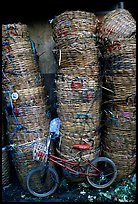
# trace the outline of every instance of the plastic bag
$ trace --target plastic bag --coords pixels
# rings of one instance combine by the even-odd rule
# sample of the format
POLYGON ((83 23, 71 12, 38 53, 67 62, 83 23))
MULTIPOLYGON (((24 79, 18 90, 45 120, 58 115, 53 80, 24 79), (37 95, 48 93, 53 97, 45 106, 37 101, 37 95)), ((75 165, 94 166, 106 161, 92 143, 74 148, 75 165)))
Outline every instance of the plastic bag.
POLYGON ((50 133, 54 133, 54 134, 57 138, 60 134, 60 130, 59 132, 60 128, 60 119, 58 118, 53 118, 55 119, 51 120, 50 125, 50 133))

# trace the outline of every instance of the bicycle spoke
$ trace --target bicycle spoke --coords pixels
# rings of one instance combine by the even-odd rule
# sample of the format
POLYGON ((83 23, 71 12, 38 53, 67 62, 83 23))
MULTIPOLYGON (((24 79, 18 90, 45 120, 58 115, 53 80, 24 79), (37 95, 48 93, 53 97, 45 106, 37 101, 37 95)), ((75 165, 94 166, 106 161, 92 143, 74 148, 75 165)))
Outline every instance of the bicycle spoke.
POLYGON ((112 161, 112 160, 109 159, 105 157, 99 157, 95 159, 90 163, 93 165, 89 165, 87 168, 87 173, 90 175, 90 174, 94 174, 96 171, 97 170, 92 167, 94 166, 101 172, 100 174, 96 176, 86 176, 88 182, 93 186, 97 188, 104 188, 108 186, 113 182, 116 177, 117 173, 115 165, 112 161))
POLYGON ((46 172, 43 166, 41 166, 33 169, 30 173, 27 178, 27 186, 30 193, 38 197, 44 197, 50 195, 57 189, 59 182, 58 174, 57 174, 55 170, 50 167, 49 166, 46 172))

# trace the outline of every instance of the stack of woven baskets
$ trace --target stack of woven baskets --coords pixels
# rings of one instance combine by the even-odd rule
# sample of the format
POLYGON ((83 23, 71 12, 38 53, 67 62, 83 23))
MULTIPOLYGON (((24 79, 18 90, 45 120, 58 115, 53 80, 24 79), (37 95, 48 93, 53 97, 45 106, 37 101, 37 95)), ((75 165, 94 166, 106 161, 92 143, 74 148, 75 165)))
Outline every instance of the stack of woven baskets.
POLYGON ((100 68, 98 60, 98 53, 99 51, 96 44, 96 27, 98 22, 95 15, 92 13, 81 11, 65 11, 65 12, 55 17, 53 21, 53 32, 56 45, 59 51, 59 65, 57 72, 57 78, 56 82, 57 88, 57 95, 59 107, 58 108, 58 115, 61 121, 60 131, 62 139, 61 148, 61 152, 58 152, 61 156, 67 159, 77 158, 78 150, 73 149, 73 144, 83 143, 87 143, 91 146, 89 150, 84 151, 84 156, 90 159, 92 159, 95 153, 96 148, 99 146, 100 140, 100 136, 98 133, 94 134, 95 129, 100 126, 99 125, 101 114, 100 110, 102 97, 101 93, 101 89, 100 68))
POLYGON ((131 14, 125 9, 117 9, 112 11, 105 15, 99 27, 99 38, 102 43, 102 50, 104 58, 104 71, 103 69, 104 77, 103 84, 109 91, 104 92, 104 96, 103 101, 105 105, 103 110, 105 114, 103 114, 107 121, 106 126, 102 140, 104 145, 106 146, 105 155, 110 158, 116 163, 118 171, 118 179, 124 178, 128 176, 135 169, 136 153, 136 35, 136 23, 131 14))
POLYGON ((2 87, 3 97, 5 98, 7 106, 11 108, 11 113, 7 113, 8 130, 7 131, 8 137, 8 141, 13 144, 14 149, 13 154, 13 160, 15 168, 18 174, 19 179, 24 189, 26 189, 26 181, 25 179, 28 172, 32 167, 36 165, 40 165, 40 163, 33 160, 33 149, 34 143, 39 142, 45 140, 49 130, 49 122, 46 116, 47 107, 44 92, 44 87, 43 83, 35 58, 33 50, 32 42, 29 36, 27 25, 19 23, 15 24, 2 25, 2 75, 2 87))
POLYGON ((6 145, 5 147, 6 141, 6 135, 5 120, 4 113, 2 113, 2 130, 1 135, 2 133, 1 137, 2 135, 2 186, 5 186, 9 184, 10 182, 10 166, 9 153, 6 149, 6 145))

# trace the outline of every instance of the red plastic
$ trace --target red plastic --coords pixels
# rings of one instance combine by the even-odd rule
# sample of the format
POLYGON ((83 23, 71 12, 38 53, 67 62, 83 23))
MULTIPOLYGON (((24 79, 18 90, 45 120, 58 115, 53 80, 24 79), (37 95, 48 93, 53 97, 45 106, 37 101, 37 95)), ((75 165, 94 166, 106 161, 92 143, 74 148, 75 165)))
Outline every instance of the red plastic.
POLYGON ((89 144, 74 144, 73 147, 74 148, 82 150, 87 150, 91 147, 90 146, 89 144))

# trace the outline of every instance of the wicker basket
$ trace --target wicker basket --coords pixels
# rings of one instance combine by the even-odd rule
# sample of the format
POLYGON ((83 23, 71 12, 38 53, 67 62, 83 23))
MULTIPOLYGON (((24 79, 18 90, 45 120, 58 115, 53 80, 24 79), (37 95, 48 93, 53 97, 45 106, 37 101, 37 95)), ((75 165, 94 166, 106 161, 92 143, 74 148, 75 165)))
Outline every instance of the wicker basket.
POLYGON ((80 50, 81 49, 72 48, 62 49, 61 52, 61 61, 60 66, 58 70, 59 71, 63 69, 64 73, 66 73, 66 69, 73 69, 69 71, 71 71, 70 74, 72 74, 72 70, 73 70, 73 72, 77 73, 84 76, 87 74, 87 76, 91 76, 94 74, 95 74, 100 71, 100 69, 98 59, 98 51, 97 47, 87 47, 87 48, 80 50))
POLYGON ((2 150, 2 186, 5 186, 10 184, 10 166, 9 159, 9 155, 6 149, 6 147, 3 147, 2 150))
POLYGON ((76 37, 81 37, 86 38, 92 35, 90 34, 96 32, 96 26, 98 22, 97 18, 96 17, 93 13, 81 11, 65 11, 65 12, 55 17, 55 18, 52 25, 54 29, 53 30, 54 38, 57 43, 62 46, 67 43, 65 42, 69 40, 73 37, 78 38, 76 37), (60 40, 61 38, 61 42, 60 40))
POLYGON ((2 28, 3 37, 4 36, 8 36, 10 35, 16 37, 24 38, 29 36, 28 29, 26 24, 18 23, 14 24, 16 23, 12 24, 8 24, 4 25, 3 23, 2 28))
POLYGON ((112 159, 115 163, 117 167, 118 171, 118 180, 125 178, 134 171, 135 167, 136 153, 136 107, 134 104, 132 105, 131 101, 127 104, 126 105, 126 101, 122 102, 117 101, 113 103, 111 100, 110 103, 106 104, 106 111, 105 118, 107 121, 105 124, 105 128, 102 137, 102 142, 105 147, 104 155, 112 159))
POLYGON ((32 47, 27 25, 22 24, 18 24, 13 24, 3 25, 2 28, 3 36, 2 40, 3 44, 3 69, 2 88, 3 94, 6 99, 7 105, 13 105, 14 114, 7 116, 8 122, 8 136, 10 140, 16 144, 22 144, 36 139, 38 137, 43 139, 48 132, 49 122, 46 117, 47 107, 45 95, 44 90, 44 85, 39 71, 38 66, 35 60, 32 47), (18 128, 20 124, 24 128, 22 129, 18 128), (12 97, 16 94, 17 97, 15 99, 12 97), (38 134, 34 134, 35 131, 38 134))
POLYGON ((108 45, 106 50, 104 54, 105 59, 104 72, 104 76, 103 85, 107 88, 113 91, 111 92, 106 95, 106 99, 104 100, 116 100, 121 99, 119 100, 124 100, 130 95, 134 92, 136 92, 136 40, 135 38, 131 38, 125 39, 127 38, 124 39, 118 39, 118 42, 120 46, 120 48, 114 47, 116 49, 112 49, 112 52, 107 52, 109 51, 109 47, 114 44, 112 44, 108 45))
MULTIPOLYGON (((73 149, 72 146, 76 142, 74 141, 71 146, 67 148, 67 145, 65 148, 65 145, 61 145, 62 149, 60 150, 57 148, 56 147, 57 156, 59 156, 59 157, 67 160, 68 161, 77 161, 79 158, 79 150, 73 149), (65 150, 66 148, 66 152, 65 150)), ((85 181, 85 176, 81 175, 82 176, 78 175, 79 176, 75 175, 69 174, 68 170, 64 168, 62 168, 62 172, 65 177, 71 182, 80 182, 85 181)), ((96 150, 95 152, 94 148, 90 148, 90 150, 85 150, 83 153, 83 157, 87 159, 91 159, 90 160, 96 157, 96 150)), ((81 166, 81 171, 85 171, 86 167, 86 163, 85 165, 82 161, 81 166)), ((68 164, 68 167, 75 169, 75 167, 71 165, 68 164)), ((77 142, 76 144, 78 144, 78 141, 75 141, 77 142)), ((68 140, 67 142, 69 142, 68 140)))
POLYGON ((111 117, 111 114, 108 113, 105 117, 106 117, 107 121, 110 120, 110 123, 107 123, 106 126, 110 131, 131 130, 136 130, 136 107, 129 104, 128 106, 125 102, 123 103, 120 102, 120 104, 116 102, 117 103, 111 104, 113 105, 108 106, 109 110, 111 111, 114 116, 115 117, 111 117), (115 106, 114 107, 114 108, 111 107, 115 106))
MULTIPOLYGON (((100 140, 100 135, 98 134, 94 135, 94 130, 98 128, 100 124, 100 119, 101 115, 100 113, 101 97, 100 90, 102 90, 98 87, 98 83, 97 83, 89 78, 85 77, 86 78, 72 78, 72 80, 71 81, 71 76, 68 77, 66 76, 64 81, 63 81, 59 79, 57 82, 57 95, 59 106, 58 111, 57 109, 58 115, 61 121, 60 132, 62 138, 62 142, 61 146, 63 154, 68 155, 69 155, 70 159, 71 157, 75 157, 76 153, 76 151, 71 148, 73 144, 84 142, 94 144, 93 148, 94 150, 99 146, 100 140), (88 88, 91 92, 90 86, 92 88, 93 86, 93 91, 99 91, 99 95, 98 96, 93 92, 90 93, 92 94, 90 98, 88 96, 84 95, 84 90, 85 92, 88 88), (74 83, 75 82, 77 84, 72 84, 72 82, 74 83)), ((89 150, 84 152, 90 157, 92 149, 89 150)))
MULTIPOLYGON (((39 161, 34 160, 33 158, 33 154, 34 146, 36 143, 40 143, 44 144, 44 143, 46 139, 45 138, 43 139, 37 139, 36 141, 32 141, 25 144, 20 145, 16 145, 14 149, 11 154, 12 154, 12 161, 14 165, 15 169, 17 173, 18 178, 24 190, 28 189, 27 188, 26 183, 26 179, 27 175, 31 169, 37 166, 41 166, 45 164, 44 163, 39 161)), ((51 148, 53 152, 53 144, 51 147, 51 148)), ((37 179, 36 182, 37 184, 37 179)))
MULTIPOLYGON (((93 13, 86 12, 80 11, 67 11, 57 16, 56 16, 53 22, 53 33, 57 48, 58 48, 57 58, 59 59, 59 66, 57 70, 57 78, 56 82, 57 90, 57 97, 59 106, 57 110, 61 123, 60 128, 60 132, 62 139, 61 147, 62 153, 63 158, 76 158, 77 150, 71 148, 73 144, 75 144, 84 142, 90 144, 91 148, 84 153, 86 157, 93 158, 93 154, 95 150, 100 144, 100 136, 98 133, 94 135, 94 130, 99 126, 101 114, 100 115, 101 95, 101 89, 100 66, 98 60, 99 49, 96 44, 96 28, 98 21, 93 13), (98 91, 99 95, 95 95, 98 91)), ((72 181, 79 180, 73 176, 72 181)))
MULTIPOLYGON (((133 152, 137 150, 135 148, 131 151, 130 152, 132 153, 128 154, 127 150, 125 153, 125 151, 121 151, 117 150, 112 152, 113 153, 110 153, 106 151, 104 152, 104 156, 105 156, 113 160, 116 165, 118 172, 117 180, 119 181, 119 180, 128 178, 129 175, 133 173, 133 172, 136 168, 136 155, 133 155, 133 152)), ((116 145, 116 144, 117 143, 113 144, 116 145)))
POLYGON ((107 38, 112 41, 118 40, 118 38, 129 38, 131 35, 136 33, 136 22, 134 18, 133 18, 131 14, 128 10, 119 8, 120 9, 116 9, 106 14, 102 20, 102 21, 99 26, 99 35, 102 39, 107 38))
POLYGON ((6 30, 7 26, 14 26, 11 24, 7 25, 3 25, 2 28, 2 32, 3 36, 2 41, 3 44, 2 49, 2 60, 3 76, 2 80, 3 89, 6 90, 10 88, 8 87, 12 84, 19 89, 25 89, 29 87, 33 87, 40 86, 42 82, 42 81, 36 61, 34 58, 33 49, 31 45, 31 41, 29 35, 22 35, 20 34, 24 31, 21 30, 27 30, 24 32, 28 33, 27 26, 25 25, 21 25, 15 24, 16 30, 16 31, 20 33, 19 35, 15 35, 9 34, 9 30, 6 30))
MULTIPOLYGON (((44 94, 44 87, 35 87, 37 88, 24 89, 20 90, 16 90, 16 93, 18 93, 18 98, 16 101, 17 112, 16 116, 12 115, 8 115, 8 136, 10 140, 12 137, 12 141, 16 144, 21 144, 36 138, 38 137, 43 138, 48 133, 49 127, 49 122, 46 116, 47 108, 47 107, 44 94), (39 136, 37 136, 32 132, 30 131, 36 131, 39 136), (23 128, 23 130, 17 127, 20 124, 23 128), (29 130, 30 132, 28 133, 24 130, 29 130), (15 136, 12 136, 14 132, 15 132, 15 136)), ((6 96, 7 102, 8 105, 10 103, 10 99, 6 92, 3 92, 3 95, 6 96)))

